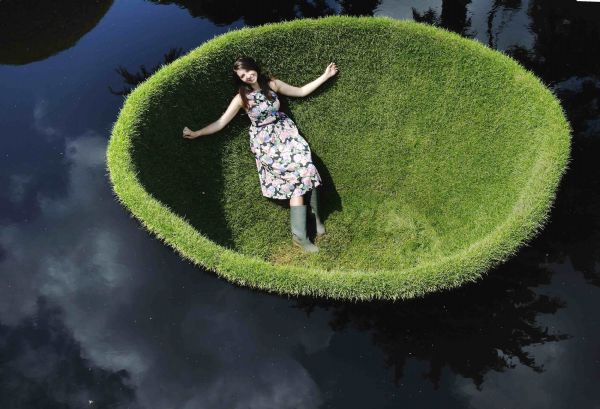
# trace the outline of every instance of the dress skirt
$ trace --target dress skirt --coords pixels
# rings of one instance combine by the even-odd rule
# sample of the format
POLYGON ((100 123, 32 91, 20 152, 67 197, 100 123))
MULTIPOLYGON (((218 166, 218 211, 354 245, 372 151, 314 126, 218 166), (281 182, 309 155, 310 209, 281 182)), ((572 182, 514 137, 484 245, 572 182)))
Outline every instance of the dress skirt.
POLYGON ((295 196, 300 196, 322 184, 321 177, 312 161, 311 150, 306 140, 300 135, 294 122, 284 114, 280 113, 281 118, 275 122, 260 126, 250 125, 250 142, 251 150, 255 157, 256 164, 263 196, 278 199, 288 199, 295 196))

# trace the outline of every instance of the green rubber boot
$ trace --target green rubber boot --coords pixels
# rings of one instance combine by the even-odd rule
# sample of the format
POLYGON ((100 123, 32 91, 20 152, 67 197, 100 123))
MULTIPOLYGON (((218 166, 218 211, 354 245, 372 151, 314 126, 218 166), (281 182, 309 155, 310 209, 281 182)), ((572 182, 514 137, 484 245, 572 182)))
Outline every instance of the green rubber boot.
POLYGON ((316 233, 317 237, 323 236, 326 232, 324 224, 321 222, 320 217, 318 211, 318 196, 317 189, 316 187, 311 190, 310 199, 310 206, 312 214, 315 216, 316 226, 316 233))
POLYGON ((301 205, 299 206, 290 206, 290 216, 292 236, 293 244, 299 246, 306 252, 318 252, 319 248, 308 240, 306 229, 306 223, 307 213, 306 215, 307 205, 301 205))

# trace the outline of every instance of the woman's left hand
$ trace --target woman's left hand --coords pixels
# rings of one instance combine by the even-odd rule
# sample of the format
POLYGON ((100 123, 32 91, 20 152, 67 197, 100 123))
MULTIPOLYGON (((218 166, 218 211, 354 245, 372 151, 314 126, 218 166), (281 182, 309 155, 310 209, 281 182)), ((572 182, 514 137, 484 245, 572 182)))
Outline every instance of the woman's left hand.
POLYGON ((328 78, 330 78, 334 76, 337 72, 337 66, 333 62, 329 64, 325 70, 324 75, 328 78))

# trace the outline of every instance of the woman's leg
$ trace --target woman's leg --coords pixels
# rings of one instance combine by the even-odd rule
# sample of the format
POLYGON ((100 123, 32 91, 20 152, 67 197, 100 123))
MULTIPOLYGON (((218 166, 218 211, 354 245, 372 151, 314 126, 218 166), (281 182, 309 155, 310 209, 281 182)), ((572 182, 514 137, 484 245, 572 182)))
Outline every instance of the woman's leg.
POLYGON ((296 196, 291 198, 290 199, 290 206, 299 206, 304 204, 304 197, 302 196, 296 196))

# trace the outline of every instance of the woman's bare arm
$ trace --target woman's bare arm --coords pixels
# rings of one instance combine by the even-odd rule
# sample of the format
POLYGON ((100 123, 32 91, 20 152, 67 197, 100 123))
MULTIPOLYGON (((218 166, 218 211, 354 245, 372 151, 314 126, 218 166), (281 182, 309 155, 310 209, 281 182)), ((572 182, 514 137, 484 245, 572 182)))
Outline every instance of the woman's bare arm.
POLYGON ((286 96, 299 97, 303 97, 310 94, 331 77, 337 73, 337 68, 335 63, 330 63, 323 74, 312 82, 308 83, 301 87, 296 87, 288 84, 278 79, 272 80, 269 85, 277 92, 286 96))
POLYGON ((200 136, 204 136, 215 133, 219 131, 225 127, 235 116, 241 107, 242 109, 242 103, 240 95, 237 93, 230 103, 227 109, 220 118, 216 121, 199 130, 195 131, 191 131, 188 127, 184 127, 183 132, 183 137, 188 139, 192 139, 200 136))

